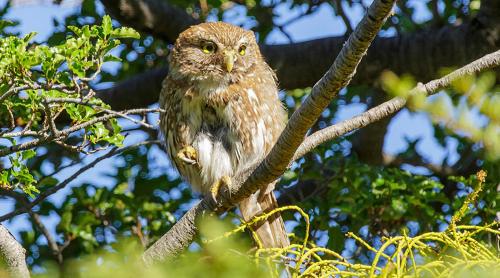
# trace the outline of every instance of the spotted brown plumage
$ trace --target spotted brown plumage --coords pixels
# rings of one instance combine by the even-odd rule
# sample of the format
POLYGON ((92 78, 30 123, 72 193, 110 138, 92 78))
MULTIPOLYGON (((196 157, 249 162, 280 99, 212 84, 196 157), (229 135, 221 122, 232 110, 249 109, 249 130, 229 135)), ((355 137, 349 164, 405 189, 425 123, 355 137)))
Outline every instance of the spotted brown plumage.
MULTIPOLYGON (((264 60, 261 55, 253 33, 227 23, 215 22, 196 25, 180 34, 169 56, 169 73, 164 82, 160 98, 160 106, 166 110, 161 115, 160 130, 166 144, 167 151, 173 163, 180 173, 195 190, 207 194, 211 193, 214 185, 222 180, 226 181, 266 156, 278 138, 286 123, 286 112, 278 97, 278 91, 274 73, 264 60)), ((276 207, 277 203, 273 192, 274 184, 270 184, 267 188, 248 197, 238 205, 244 219, 249 220, 256 215, 270 210, 276 207)), ((256 233, 265 247, 281 247, 289 245, 282 218, 278 215, 255 227, 256 233)), ((229 182, 224 182, 229 187, 229 182)))

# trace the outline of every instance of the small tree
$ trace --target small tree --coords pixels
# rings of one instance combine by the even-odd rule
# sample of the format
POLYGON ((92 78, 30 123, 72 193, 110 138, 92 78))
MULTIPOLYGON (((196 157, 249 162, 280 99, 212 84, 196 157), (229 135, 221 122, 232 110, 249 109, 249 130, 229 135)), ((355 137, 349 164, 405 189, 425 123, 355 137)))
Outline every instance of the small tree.
MULTIPOLYGON (((500 4, 496 1, 430 1, 420 8, 433 15, 427 20, 415 21, 416 7, 409 1, 374 1, 356 28, 350 23, 351 9, 365 7, 363 1, 166 1, 151 0, 101 1, 105 8, 117 21, 103 15, 96 0, 84 0, 76 13, 59 22, 46 44, 33 43, 33 33, 21 37, 11 33, 16 22, 0 21, 0 200, 15 199, 14 209, 0 217, 3 222, 27 213, 32 229, 20 230, 20 243, 26 248, 28 265, 50 275, 80 275, 89 268, 93 276, 114 274, 131 275, 197 275, 210 271, 216 275, 237 276, 278 275, 284 264, 292 275, 346 275, 363 276, 396 274, 453 275, 463 261, 471 268, 498 269, 498 255, 493 252, 497 207, 500 151, 497 74, 488 70, 500 65, 500 4), (157 97, 168 68, 165 61, 169 46, 183 29, 207 19, 222 19, 241 8, 246 11, 245 18, 254 25, 265 58, 276 71, 291 118, 286 130, 266 160, 236 179, 235 187, 216 202, 207 197, 194 205, 189 188, 166 162, 156 133, 157 97), (237 201, 279 177, 279 202, 293 236, 290 250, 255 250, 249 257, 266 262, 255 264, 242 253, 251 247, 248 235, 235 232, 250 229, 252 222, 231 228, 200 215, 227 212, 225 220, 238 219, 232 208, 237 201), (425 113, 431 119, 436 142, 447 149, 454 141, 458 158, 453 163, 447 158, 440 164, 429 163, 419 150, 419 140, 407 140, 406 148, 394 156, 383 151, 389 127, 398 113, 425 113), (329 6, 344 23, 346 35, 296 43, 286 30, 289 24, 316 13, 329 6), (114 162, 110 179, 81 182, 81 177, 103 160, 114 162), (365 104, 366 110, 356 117, 337 123, 336 116, 343 106, 365 104), (272 13, 286 6, 300 15, 280 25, 272 13), (291 41, 287 44, 269 45, 265 41, 271 31, 280 32, 291 41), (149 266, 155 261, 174 257, 191 245, 184 258, 159 268, 149 266), (42 219, 49 215, 58 219, 55 234, 42 219), (462 260, 447 261, 448 250, 454 250, 462 260), (107 62, 116 64, 117 72, 106 71, 107 62), (435 253, 434 263, 420 262, 435 253), (232 250, 242 256, 229 255, 219 250, 232 250), (103 90, 102 82, 117 82, 103 90), (380 29, 387 35, 376 37, 380 29), (279 265, 271 261, 282 257, 279 265)), ((26 277, 22 250, 1 226, 0 251, 8 270, 26 277)), ((7 3, 0 16, 10 11, 7 3)))

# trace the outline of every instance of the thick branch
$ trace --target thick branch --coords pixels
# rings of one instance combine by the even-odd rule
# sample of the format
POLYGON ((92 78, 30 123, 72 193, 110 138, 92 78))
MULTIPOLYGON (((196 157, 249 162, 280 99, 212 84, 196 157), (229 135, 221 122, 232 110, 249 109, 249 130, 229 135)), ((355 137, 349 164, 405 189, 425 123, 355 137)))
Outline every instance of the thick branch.
MULTIPOLYGON (((446 26, 439 29, 432 28, 413 33, 390 37, 380 37, 375 39, 366 57, 361 64, 351 84, 369 84, 376 80, 382 70, 388 69, 399 75, 406 73, 423 82, 433 79, 443 67, 457 67, 468 63, 486 54, 499 49, 500 45, 499 1, 482 1, 482 7, 477 17, 471 21, 457 26, 446 26)), ((339 52, 345 40, 345 36, 324 38, 299 43, 279 45, 261 45, 261 50, 267 61, 277 73, 281 89, 292 89, 312 86, 330 66, 334 58, 339 52)), ((116 110, 126 109, 134 107, 144 107, 157 101, 162 82, 167 72, 167 68, 163 68, 144 73, 135 78, 118 83, 114 88, 102 91, 98 94, 116 110)), ((180 29, 173 33, 178 34, 184 29, 180 29)), ((162 19, 169 22, 169 16, 162 19)))
MULTIPOLYGON (((221 204, 214 204, 210 198, 206 197, 185 214, 165 235, 147 250, 143 256, 144 261, 148 264, 174 256, 190 244, 197 231, 195 219, 207 212, 208 209, 219 208, 223 205, 236 202, 248 192, 257 188, 252 185, 268 182, 269 168, 265 168, 267 163, 280 165, 282 161, 288 161, 286 155, 282 158, 275 156, 273 161, 273 152, 279 152, 287 142, 280 140, 266 159, 256 170, 250 169, 246 172, 242 173, 229 194, 225 192, 221 192, 223 198, 221 204), (240 180, 247 180, 241 184, 240 180), (253 174, 248 179, 249 173, 253 174)), ((306 138, 294 153, 293 160, 298 159, 319 145, 377 121, 400 110, 406 104, 406 100, 401 98, 394 98, 357 116, 316 132, 306 138)), ((425 84, 420 84, 412 90, 410 94, 422 93, 427 95, 431 95, 448 86, 454 81, 466 75, 479 72, 500 65, 500 49, 479 59, 441 78, 425 84)), ((278 169, 275 177, 280 176, 284 169, 278 169)), ((284 133, 291 127, 287 126, 284 133)), ((302 106, 298 111, 302 110, 302 106)))
POLYGON ((168 1, 152 0, 103 0, 101 1, 111 15, 117 19, 124 25, 132 27, 137 30, 148 33, 168 41, 172 41, 176 39, 179 34, 190 26, 199 22, 179 7, 169 4, 168 1))
POLYGON ((145 107, 158 101, 158 96, 162 86, 162 82, 168 72, 168 67, 156 69, 139 74, 131 78, 116 84, 112 87, 108 89, 98 91, 96 96, 102 99, 106 103, 110 104, 115 111, 124 110, 129 109, 126 107, 145 107))
POLYGON ((30 273, 26 264, 25 255, 26 251, 16 240, 4 226, 0 224, 0 259, 4 260, 8 271, 11 277, 16 278, 21 278, 30 277, 30 273))
POLYGON ((280 176, 287 167, 297 148, 301 143, 308 129, 310 128, 340 89, 347 85, 351 79, 361 59, 365 54, 367 49, 391 11, 394 1, 374 1, 367 13, 356 29, 349 38, 339 55, 331 67, 313 88, 311 93, 300 108, 294 113, 278 141, 264 161, 255 170, 249 169, 244 173, 240 173, 234 177, 234 185, 229 192, 222 192, 217 203, 209 196, 205 198, 181 218, 176 225, 145 252, 142 259, 148 264, 174 256, 186 248, 193 239, 197 231, 194 220, 208 209, 220 210, 232 206, 262 187, 272 182, 280 176))

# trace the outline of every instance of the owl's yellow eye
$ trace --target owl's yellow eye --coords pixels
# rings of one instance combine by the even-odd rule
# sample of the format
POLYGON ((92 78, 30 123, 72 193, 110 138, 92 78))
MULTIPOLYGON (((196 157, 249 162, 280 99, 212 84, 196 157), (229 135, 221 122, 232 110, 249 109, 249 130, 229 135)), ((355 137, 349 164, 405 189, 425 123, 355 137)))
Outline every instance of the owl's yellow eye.
POLYGON ((245 55, 246 51, 246 45, 241 45, 238 50, 238 52, 241 56, 245 55))
POLYGON ((212 42, 204 42, 202 45, 202 51, 207 54, 214 53, 216 49, 216 45, 212 42))

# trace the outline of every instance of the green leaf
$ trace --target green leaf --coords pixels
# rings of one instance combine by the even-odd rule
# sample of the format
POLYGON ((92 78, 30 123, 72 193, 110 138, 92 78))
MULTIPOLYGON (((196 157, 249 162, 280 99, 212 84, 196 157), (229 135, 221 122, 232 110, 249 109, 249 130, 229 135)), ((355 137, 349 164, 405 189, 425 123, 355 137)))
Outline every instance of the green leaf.
POLYGON ((406 212, 407 208, 407 204, 401 200, 399 199, 393 199, 391 202, 391 206, 396 212, 400 214, 404 214, 406 212))
POLYGON ((16 23, 9 20, 0 20, 0 31, 7 27, 14 26, 18 25, 16 23))
POLYGON ((36 154, 37 153, 33 150, 26 150, 28 151, 23 151, 22 154, 22 160, 26 160, 31 158, 35 156, 36 154))
POLYGON ((59 228, 64 231, 69 231, 70 229, 71 224, 73 216, 71 210, 65 210, 62 215, 61 218, 61 219, 58 225, 59 228))
POLYGON ((105 15, 103 18, 102 24, 103 30, 104 35, 106 36, 110 34, 111 34, 112 28, 112 23, 111 19, 109 15, 105 15))
POLYGON ((25 35, 23 39, 26 43, 32 40, 37 34, 37 32, 32 32, 28 33, 27 35, 25 35))
POLYGON ((33 184, 29 184, 22 187, 23 191, 27 194, 32 198, 36 197, 35 196, 34 193, 40 193, 40 192, 33 184))
POLYGON ((57 179, 53 177, 46 177, 39 181, 39 186, 54 186, 59 182, 58 179, 57 179))
POLYGON ((117 29, 116 29, 111 32, 111 38, 129 38, 138 39, 140 38, 140 34, 138 32, 131 28, 127 27, 122 27, 117 29))
POLYGON ((109 55, 104 56, 104 62, 121 62, 122 60, 122 59, 113 55, 109 54, 109 55))
POLYGON ((82 33, 81 29, 75 26, 68 26, 66 27, 78 36, 80 36, 82 33))

